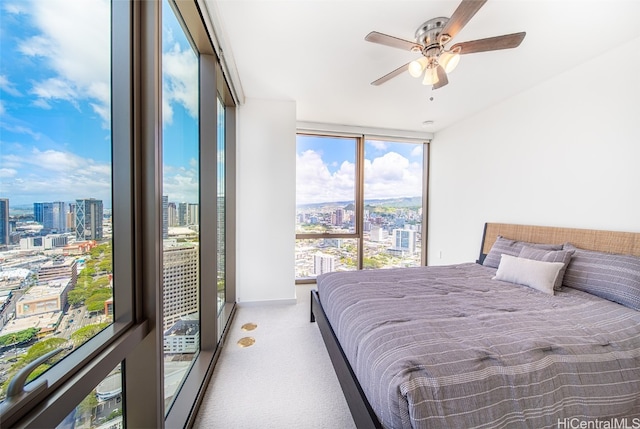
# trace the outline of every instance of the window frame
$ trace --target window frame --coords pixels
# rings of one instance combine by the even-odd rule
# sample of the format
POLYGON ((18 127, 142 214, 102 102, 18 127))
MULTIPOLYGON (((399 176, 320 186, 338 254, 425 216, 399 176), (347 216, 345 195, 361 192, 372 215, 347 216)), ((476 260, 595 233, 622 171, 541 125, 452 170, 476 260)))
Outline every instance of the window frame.
MULTIPOLYGON (((208 304, 217 305, 217 271, 214 263, 200 264, 213 269, 205 277, 202 271, 201 286, 201 349, 165 417, 163 360, 162 303, 162 117, 161 40, 162 34, 161 3, 156 1, 115 1, 111 1, 112 78, 112 184, 113 206, 114 323, 38 378, 48 382, 48 387, 17 402, 9 414, 2 414, 2 424, 11 427, 50 427, 53 422, 61 422, 118 364, 122 364, 124 423, 130 427, 191 427, 220 352, 222 342, 235 312, 235 190, 236 98, 222 72, 220 57, 213 46, 208 25, 198 0, 169 0, 188 28, 201 60, 200 73, 206 82, 206 90, 200 97, 200 117, 208 111, 215 115, 217 94, 225 104, 226 176, 226 302, 222 313, 202 311, 208 304)), ((201 251, 201 261, 216 261, 216 198, 208 198, 201 186, 201 243, 209 243, 206 251, 201 251)), ((199 121, 202 128, 213 125, 213 132, 207 131, 200 135, 200 181, 216 180, 214 166, 216 158, 216 121, 199 121)))
POLYGON ((100 383, 149 332, 148 320, 136 313, 134 291, 134 266, 131 262, 135 253, 135 236, 136 212, 134 208, 134 190, 131 185, 134 180, 133 121, 131 97, 133 82, 131 78, 132 62, 133 9, 125 2, 113 2, 111 9, 111 80, 112 156, 113 245, 114 299, 114 322, 40 376, 37 381, 46 381, 46 388, 34 394, 24 394, 16 401, 15 406, 3 414, 2 423, 7 426, 46 427, 53 421, 61 421, 100 383), (130 23, 117 31, 113 31, 113 22, 130 23))
MULTIPOLYGON (((324 131, 313 131, 298 128, 296 135, 301 135, 321 137, 331 137, 356 139, 355 211, 356 220, 354 233, 295 233, 295 240, 343 238, 357 240, 357 263, 356 270, 362 270, 364 257, 364 175, 365 141, 380 140, 394 142, 403 142, 423 145, 422 169, 423 173, 422 185, 422 206, 423 212, 421 226, 422 243, 421 254, 421 266, 427 266, 427 247, 428 229, 427 225, 428 213, 428 197, 429 157, 430 139, 407 137, 402 137, 380 134, 373 135, 364 133, 355 133, 324 131)), ((315 277, 296 277, 295 284, 312 284, 316 282, 315 277)))

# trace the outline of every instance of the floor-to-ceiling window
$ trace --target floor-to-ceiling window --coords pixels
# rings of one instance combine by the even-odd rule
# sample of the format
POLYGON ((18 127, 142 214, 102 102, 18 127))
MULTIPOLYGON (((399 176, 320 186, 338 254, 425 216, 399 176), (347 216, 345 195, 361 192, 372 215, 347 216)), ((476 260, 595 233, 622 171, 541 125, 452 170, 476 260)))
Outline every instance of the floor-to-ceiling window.
POLYGON ((217 309, 219 314, 224 309, 226 301, 226 264, 225 260, 226 248, 226 211, 225 207, 226 199, 226 187, 227 183, 226 179, 225 158, 225 130, 226 126, 225 121, 225 107, 221 97, 216 97, 218 114, 217 121, 217 221, 217 309))
POLYGON ((0 218, 2 222, 0 247, 0 427, 182 427, 188 425, 218 350, 220 334, 233 312, 234 285, 223 267, 235 261, 225 255, 235 247, 222 213, 233 215, 233 203, 218 203, 218 194, 233 202, 233 190, 225 178, 235 170, 232 162, 215 167, 221 151, 233 149, 235 134, 227 129, 217 134, 216 122, 235 125, 235 102, 226 83, 196 1, 50 0, 0 3, 2 60, 0 64, 0 218), (223 317, 201 315, 222 299, 223 317), (202 172, 213 165, 213 176, 202 172))
POLYGON ((296 279, 300 281, 309 280, 325 272, 364 269, 416 266, 425 264, 422 242, 424 231, 427 152, 428 145, 424 141, 369 138, 363 135, 348 136, 299 133, 297 137, 296 178, 296 279))
POLYGON ((314 277, 325 272, 353 270, 358 268, 360 216, 356 203, 359 199, 357 193, 359 139, 352 137, 329 136, 297 134, 296 171, 296 250, 295 255, 296 278, 301 279, 314 277))
POLYGON ((364 190, 363 237, 364 241, 363 256, 363 269, 419 266, 422 262, 423 193, 424 189, 424 144, 368 139, 364 142, 364 190))
POLYGON ((162 261, 163 269, 163 315, 164 385, 166 413, 200 349, 200 257, 199 150, 199 67, 198 56, 192 47, 189 34, 183 26, 168 0, 163 0, 162 5, 162 153, 163 203, 163 232, 162 261))

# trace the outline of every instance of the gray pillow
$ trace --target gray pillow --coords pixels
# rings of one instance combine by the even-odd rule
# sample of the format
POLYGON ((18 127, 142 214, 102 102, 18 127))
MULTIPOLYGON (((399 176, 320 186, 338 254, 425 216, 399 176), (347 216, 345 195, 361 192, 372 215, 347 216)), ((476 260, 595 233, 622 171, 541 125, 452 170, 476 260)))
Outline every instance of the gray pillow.
POLYGON ((571 245, 565 245, 565 249, 576 249, 566 270, 563 285, 570 287, 619 303, 633 309, 640 311, 640 257, 631 255, 613 254, 576 248, 571 245))
POLYGON ((529 242, 519 241, 508 239, 498 235, 491 249, 481 265, 495 268, 499 267, 501 256, 503 254, 507 254, 513 256, 519 256, 523 246, 527 246, 549 250, 562 250, 563 245, 530 243, 529 242))
POLYGON ((540 249, 524 245, 518 257, 546 262, 561 262, 565 265, 560 270, 554 284, 554 290, 559 290, 562 286, 565 273, 568 265, 575 250, 548 250, 540 249))

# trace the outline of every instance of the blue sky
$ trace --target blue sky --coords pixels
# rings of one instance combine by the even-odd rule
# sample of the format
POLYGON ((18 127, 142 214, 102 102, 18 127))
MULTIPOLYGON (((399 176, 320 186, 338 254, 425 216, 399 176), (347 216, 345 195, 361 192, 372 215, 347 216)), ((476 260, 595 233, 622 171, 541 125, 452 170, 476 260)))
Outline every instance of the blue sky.
MULTIPOLYGON (((90 197, 102 199, 106 208, 111 207, 110 56, 110 2, 106 0, 49 0, 45 1, 2 0, 0 8, 0 197, 10 199, 10 206, 28 205, 38 201, 68 201, 90 197)), ((173 15, 165 14, 163 21, 163 123, 165 146, 165 192, 172 201, 197 202, 197 59, 173 15)))
MULTIPOLYGON (((355 189, 355 140, 351 139, 297 135, 296 170, 296 203, 300 204, 339 201, 353 201, 355 189)), ((365 199, 369 199, 422 196, 422 167, 423 145, 418 144, 377 140, 365 140, 364 178, 365 182, 365 199)))

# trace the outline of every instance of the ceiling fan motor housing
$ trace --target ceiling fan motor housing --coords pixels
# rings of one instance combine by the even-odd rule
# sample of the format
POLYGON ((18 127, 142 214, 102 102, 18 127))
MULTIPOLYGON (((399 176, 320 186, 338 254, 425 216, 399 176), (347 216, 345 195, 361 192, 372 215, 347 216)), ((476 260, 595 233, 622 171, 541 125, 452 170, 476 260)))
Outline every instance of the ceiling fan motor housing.
POLYGON ((422 46, 421 52, 425 57, 430 58, 438 55, 442 48, 443 43, 441 43, 440 36, 441 31, 449 20, 449 18, 443 17, 436 17, 425 22, 416 30, 415 35, 416 42, 422 46))

